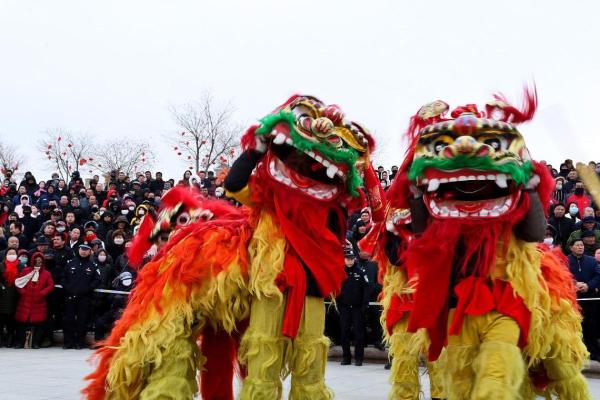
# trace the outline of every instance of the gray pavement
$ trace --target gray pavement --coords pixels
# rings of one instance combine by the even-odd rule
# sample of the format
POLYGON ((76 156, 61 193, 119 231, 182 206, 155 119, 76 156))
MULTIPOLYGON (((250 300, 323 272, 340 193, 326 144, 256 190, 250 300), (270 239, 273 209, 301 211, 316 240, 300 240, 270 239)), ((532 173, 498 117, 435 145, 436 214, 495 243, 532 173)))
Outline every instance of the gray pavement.
MULTIPOLYGON (((8 349, 0 349, 0 400, 68 400, 80 398, 79 391, 84 384, 83 377, 91 371, 91 366, 86 361, 92 353, 88 350, 64 350, 60 348, 52 348, 38 350, 22 349, 18 350, 8 349)), ((330 361, 328 365, 326 375, 327 384, 336 392, 336 399, 351 400, 383 400, 387 398, 388 384, 388 371, 383 370, 383 364, 366 364, 361 367, 352 366, 340 366, 338 361, 330 361)), ((600 399, 600 380, 598 376, 588 378, 595 399, 600 399)), ((429 391, 427 374, 422 375, 425 392, 429 391)), ((289 380, 285 382, 286 392, 289 388, 289 380)), ((239 388, 238 382, 235 388, 239 388)))

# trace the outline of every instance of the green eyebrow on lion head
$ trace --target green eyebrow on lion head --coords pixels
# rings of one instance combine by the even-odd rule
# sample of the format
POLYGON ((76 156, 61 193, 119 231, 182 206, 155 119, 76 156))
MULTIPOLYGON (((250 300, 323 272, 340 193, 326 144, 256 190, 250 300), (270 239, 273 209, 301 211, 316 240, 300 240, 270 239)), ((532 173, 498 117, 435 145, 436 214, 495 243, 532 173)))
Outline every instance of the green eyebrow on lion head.
POLYGON ((260 125, 255 132, 256 135, 270 135, 278 124, 283 123, 288 127, 292 146, 298 150, 303 152, 316 151, 329 161, 338 164, 344 164, 347 168, 347 173, 346 186, 348 193, 355 197, 359 195, 358 188, 363 184, 357 166, 362 156, 368 152, 360 152, 352 146, 357 147, 356 143, 348 144, 351 140, 346 132, 340 130, 346 129, 336 127, 330 128, 332 133, 329 138, 325 139, 320 138, 315 135, 308 139, 305 131, 302 135, 298 130, 298 118, 293 112, 285 110, 280 111, 266 116, 260 120, 260 125), (335 146, 331 140, 331 135, 335 141, 335 146))
POLYGON ((414 160, 408 174, 409 179, 414 181, 418 178, 423 177, 426 169, 431 168, 445 171, 449 171, 459 169, 470 169, 484 171, 493 171, 508 174, 517 185, 525 185, 533 174, 534 167, 531 161, 526 161, 521 164, 513 162, 499 162, 489 157, 472 157, 461 155, 450 158, 429 158, 423 157, 414 160))

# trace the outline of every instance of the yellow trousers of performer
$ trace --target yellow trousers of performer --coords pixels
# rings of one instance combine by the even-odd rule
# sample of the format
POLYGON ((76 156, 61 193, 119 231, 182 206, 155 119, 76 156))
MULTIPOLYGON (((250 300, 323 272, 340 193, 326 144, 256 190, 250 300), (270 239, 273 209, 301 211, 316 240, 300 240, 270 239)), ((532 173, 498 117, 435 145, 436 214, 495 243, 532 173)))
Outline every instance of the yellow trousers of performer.
POLYGON ((292 378, 289 400, 328 400, 333 398, 333 392, 325 385, 324 378, 329 342, 323 334, 325 321, 325 306, 322 298, 306 296, 298 336, 292 340, 281 334, 286 300, 281 301, 276 298, 264 298, 254 299, 251 308, 250 325, 243 338, 240 348, 240 361, 247 366, 248 375, 244 381, 240 400, 276 400, 282 398, 282 380, 291 374, 292 378))
MULTIPOLYGON (((392 365, 390 377, 390 381, 392 388, 389 394, 389 400, 418 400, 420 395, 421 389, 419 379, 419 367, 420 357, 426 353, 428 345, 428 339, 425 330, 420 330, 415 333, 411 333, 407 332, 407 326, 408 318, 406 317, 394 326, 392 335, 389 339, 390 346, 389 353, 392 358, 392 365)), ((438 360, 427 365, 430 381, 430 392, 432 398, 445 398, 444 383, 444 379, 443 375, 444 369, 445 352, 444 351, 438 360)))
MULTIPOLYGON (((525 373, 525 367, 522 354, 518 344, 520 329, 517 323, 511 318, 493 311, 479 316, 466 315, 460 334, 448 337, 446 376, 448 400, 516 400, 521 399, 519 392, 525 373)), ((451 310, 449 320, 452 320, 454 310, 451 310)))

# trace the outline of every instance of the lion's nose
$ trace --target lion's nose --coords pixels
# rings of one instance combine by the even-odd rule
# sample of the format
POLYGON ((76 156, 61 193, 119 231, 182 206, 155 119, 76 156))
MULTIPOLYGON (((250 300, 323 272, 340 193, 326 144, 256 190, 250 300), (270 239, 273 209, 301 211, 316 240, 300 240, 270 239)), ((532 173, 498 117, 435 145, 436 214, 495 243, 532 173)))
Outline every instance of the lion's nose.
POLYGON ((446 158, 451 158, 460 155, 471 157, 475 156, 479 157, 486 156, 490 155, 491 149, 490 147, 477 141, 476 139, 471 136, 461 136, 455 139, 454 143, 444 148, 442 154, 446 158))

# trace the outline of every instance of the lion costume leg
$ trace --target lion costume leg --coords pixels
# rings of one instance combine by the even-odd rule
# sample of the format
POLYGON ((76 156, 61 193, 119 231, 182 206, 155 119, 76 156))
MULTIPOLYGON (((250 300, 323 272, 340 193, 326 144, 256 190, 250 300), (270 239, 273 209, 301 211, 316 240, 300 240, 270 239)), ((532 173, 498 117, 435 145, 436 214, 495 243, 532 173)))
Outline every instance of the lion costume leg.
POLYGON ((240 400, 274 400, 282 398, 282 381, 291 371, 292 379, 289 400, 329 400, 334 396, 324 383, 324 377, 329 341, 323 334, 325 315, 325 307, 322 298, 306 296, 301 323, 297 337, 292 340, 281 334, 285 306, 285 302, 272 298, 255 299, 252 304, 249 329, 242 339, 240 351, 240 361, 247 366, 248 375, 244 381, 240 400))
POLYGON ((281 332, 284 314, 285 302, 275 298, 264 298, 255 298, 251 304, 250 324, 242 339, 239 352, 240 363, 246 365, 247 373, 240 396, 240 400, 256 400, 269 399, 276 400, 282 398, 282 379, 288 374, 286 366, 292 340, 283 336, 281 332))
POLYGON ((524 375, 524 361, 520 350, 517 345, 519 336, 519 327, 513 319, 493 311, 479 316, 466 316, 459 335, 449 336, 447 350, 448 357, 447 366, 448 400, 480 400, 487 399, 510 400, 519 399, 519 391, 524 375))
POLYGON ((388 399, 393 400, 418 400, 420 391, 419 374, 419 363, 420 345, 413 345, 415 341, 415 335, 422 335, 421 331, 415 334, 406 332, 407 324, 407 318, 404 318, 393 327, 393 333, 389 340, 390 345, 389 354, 392 359, 392 364, 390 376, 390 382, 392 386, 388 399))
POLYGON ((427 367, 430 381, 430 393, 432 399, 446 399, 446 392, 444 378, 444 373, 446 365, 446 353, 445 349, 444 349, 437 361, 427 363, 427 367))
POLYGON ((329 343, 329 339, 324 336, 325 312, 325 305, 321 297, 306 296, 301 323, 297 337, 292 341, 292 357, 290 363, 292 378, 289 400, 328 400, 333 398, 333 393, 325 384, 324 379, 329 343))

